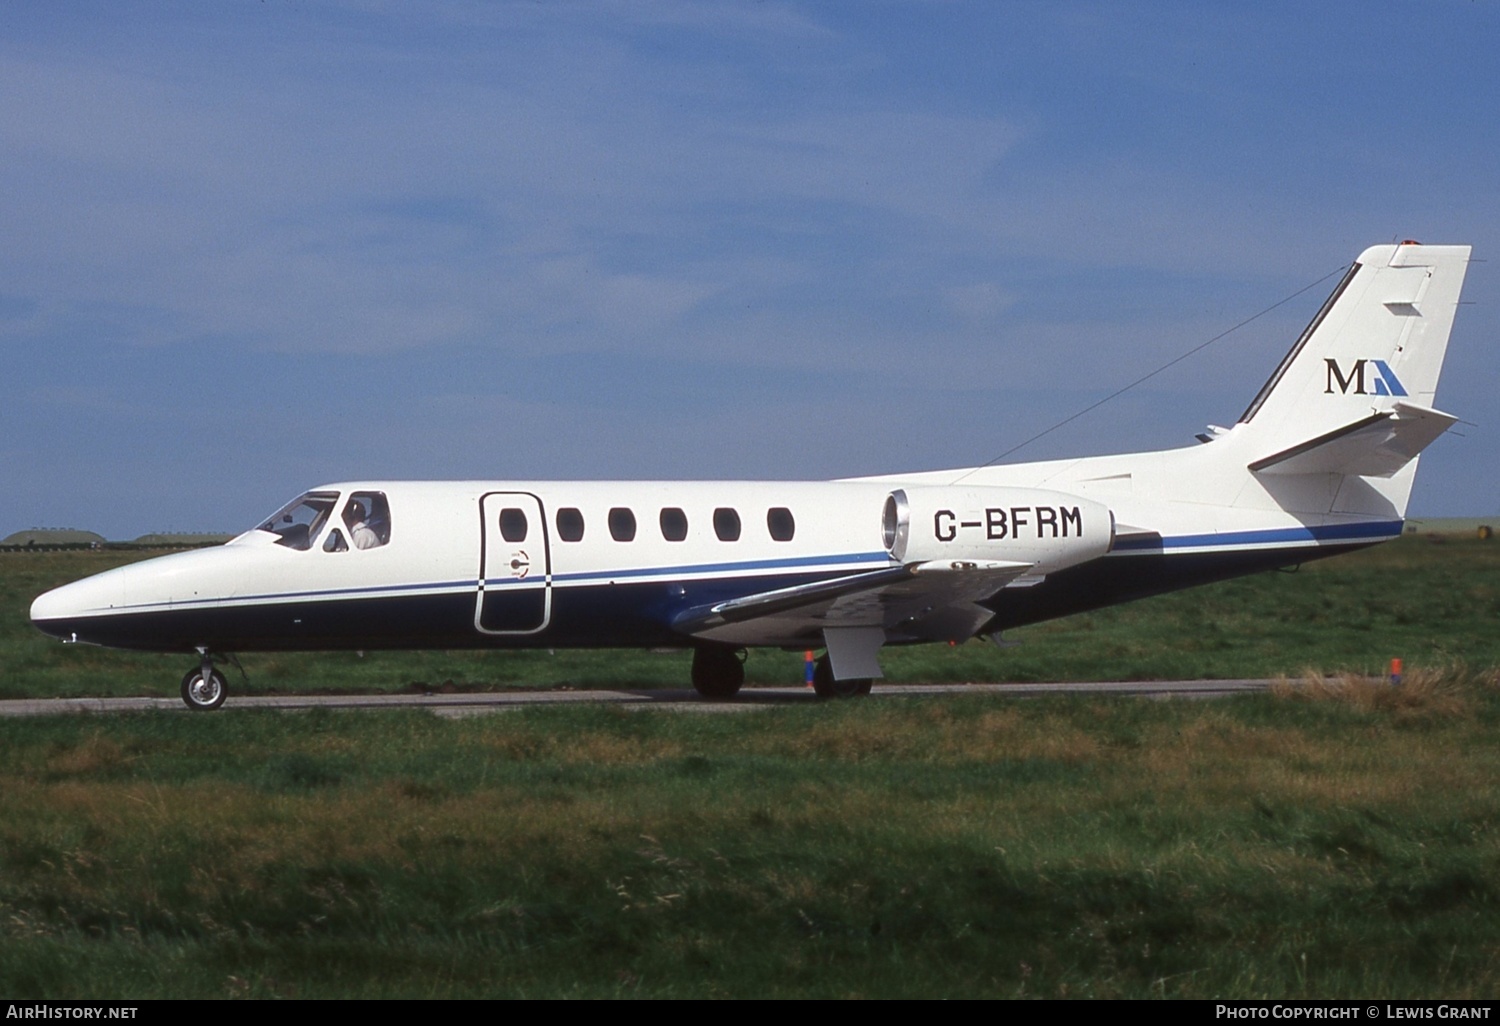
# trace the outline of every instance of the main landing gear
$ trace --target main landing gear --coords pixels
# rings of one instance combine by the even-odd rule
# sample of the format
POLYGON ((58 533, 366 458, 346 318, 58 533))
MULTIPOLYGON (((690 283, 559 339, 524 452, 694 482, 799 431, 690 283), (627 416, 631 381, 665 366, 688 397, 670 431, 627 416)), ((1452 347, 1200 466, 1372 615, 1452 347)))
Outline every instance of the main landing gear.
POLYGON ((852 698, 870 694, 873 681, 868 678, 849 678, 838 680, 834 678, 830 657, 825 653, 815 663, 813 677, 813 687, 818 698, 822 700, 852 698))
MULTIPOLYGON (((213 666, 213 655, 201 646, 198 650, 200 657, 200 666, 189 671, 183 678, 181 685, 181 697, 189 709, 195 711, 212 711, 223 705, 228 693, 228 687, 225 675, 213 666)), ((238 665, 237 661, 230 655, 229 660, 238 665)))
POLYGON ((691 677, 694 688, 705 698, 720 700, 733 698, 743 685, 745 674, 744 668, 745 650, 730 645, 716 644, 702 644, 694 649, 691 677))
MULTIPOLYGON (((699 645, 694 651, 691 674, 693 686, 705 699, 723 700, 734 697, 742 687, 745 678, 744 663, 746 652, 731 645, 706 643, 699 645)), ((868 678, 835 679, 829 655, 825 654, 814 664, 813 687, 818 698, 823 700, 853 698, 870 694, 873 681, 868 678)))

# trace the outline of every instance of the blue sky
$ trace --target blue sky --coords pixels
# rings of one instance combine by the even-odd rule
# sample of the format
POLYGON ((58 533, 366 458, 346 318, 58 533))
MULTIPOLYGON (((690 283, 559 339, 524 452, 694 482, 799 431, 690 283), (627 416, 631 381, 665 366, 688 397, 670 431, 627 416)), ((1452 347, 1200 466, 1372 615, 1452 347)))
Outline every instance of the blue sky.
MULTIPOLYGON (((125 539, 150 530, 241 530, 314 483, 351 478, 828 477, 979 463, 1346 264, 1368 245, 1405 238, 1472 245, 1494 260, 1500 235, 1500 5, 1486 2, 1213 5, 1100 3, 383 3, 267 0, 261 3, 11 4, 0 10, 0 531, 71 525, 125 539)), ((1232 423, 1331 287, 1328 281, 1107 406, 1015 454, 1014 460, 1185 445, 1207 422, 1232 423)), ((1500 460, 1488 345, 1500 324, 1494 264, 1473 264, 1437 403, 1472 422, 1425 454, 1411 511, 1430 516, 1500 514, 1500 460)))

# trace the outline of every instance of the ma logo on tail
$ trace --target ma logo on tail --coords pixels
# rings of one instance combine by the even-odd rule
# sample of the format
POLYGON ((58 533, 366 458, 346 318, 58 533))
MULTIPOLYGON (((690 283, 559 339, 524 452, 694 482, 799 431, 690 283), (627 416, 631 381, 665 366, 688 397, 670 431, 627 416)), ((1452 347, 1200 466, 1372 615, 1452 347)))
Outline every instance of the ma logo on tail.
POLYGON ((1325 358, 1327 370, 1325 394, 1333 394, 1336 385, 1339 393, 1348 394, 1352 390, 1355 394, 1404 397, 1409 394, 1385 360, 1357 359, 1347 374, 1342 371, 1335 359, 1325 358), (1374 369, 1373 375, 1366 372, 1371 365, 1374 369))

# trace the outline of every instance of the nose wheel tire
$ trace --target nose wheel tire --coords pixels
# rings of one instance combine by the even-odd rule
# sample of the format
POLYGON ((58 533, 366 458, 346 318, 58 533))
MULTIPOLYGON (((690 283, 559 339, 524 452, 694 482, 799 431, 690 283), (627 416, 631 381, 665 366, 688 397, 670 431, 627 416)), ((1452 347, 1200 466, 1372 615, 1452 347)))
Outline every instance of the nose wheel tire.
POLYGON ((823 655, 815 664, 813 680, 814 691, 819 699, 840 699, 864 696, 870 694, 873 681, 867 678, 855 678, 835 679, 828 655, 823 655))
POLYGON ((189 709, 196 711, 209 711, 217 709, 223 704, 227 696, 227 683, 225 677, 216 669, 210 670, 206 677, 201 668, 195 668, 187 673, 182 680, 181 691, 182 699, 189 709))

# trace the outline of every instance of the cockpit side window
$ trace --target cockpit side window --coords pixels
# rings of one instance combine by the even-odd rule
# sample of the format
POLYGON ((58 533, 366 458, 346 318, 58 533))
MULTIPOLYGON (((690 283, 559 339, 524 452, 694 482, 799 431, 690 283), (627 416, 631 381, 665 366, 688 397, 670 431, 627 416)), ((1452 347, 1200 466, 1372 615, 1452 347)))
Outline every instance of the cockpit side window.
POLYGON ((342 517, 355 549, 366 550, 380 547, 389 543, 391 535, 391 519, 388 501, 384 493, 372 491, 352 492, 344 508, 342 517))
POLYGON ((310 548, 331 515, 338 498, 338 492, 309 492, 285 506, 257 529, 277 535, 277 543, 298 550, 306 550, 310 548))

